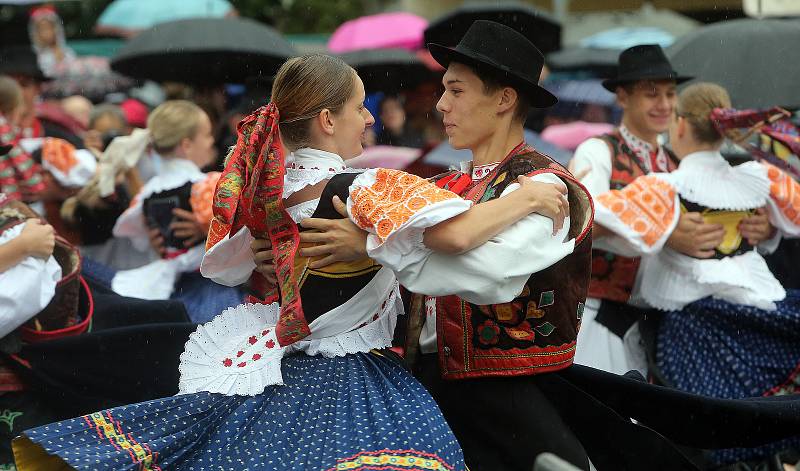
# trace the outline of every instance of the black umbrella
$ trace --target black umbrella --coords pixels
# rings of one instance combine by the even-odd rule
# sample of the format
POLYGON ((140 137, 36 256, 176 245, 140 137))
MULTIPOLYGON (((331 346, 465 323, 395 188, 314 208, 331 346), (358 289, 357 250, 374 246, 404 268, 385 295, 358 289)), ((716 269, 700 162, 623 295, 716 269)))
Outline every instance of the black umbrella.
POLYGON ((582 47, 573 47, 551 53, 547 55, 546 64, 553 70, 561 70, 565 71, 574 70, 583 70, 590 71, 599 77, 610 77, 616 73, 618 58, 621 51, 614 49, 602 49, 582 47))
POLYGON ((369 92, 379 92, 393 93, 403 89, 410 89, 428 80, 434 79, 436 75, 414 54, 404 49, 365 49, 344 53, 339 55, 346 63, 355 68, 364 83, 365 89, 369 92))
MULTIPOLYGON (((463 36, 474 21, 483 19, 499 22, 515 29, 524 35, 530 40, 545 54, 560 49, 561 25, 554 17, 529 5, 516 2, 509 3, 467 3, 447 13, 430 23, 424 34, 425 44, 432 42, 454 47, 463 36)), ((491 41, 491 37, 486 40, 491 41)))
POLYGON ((795 107, 800 106, 797 81, 800 73, 800 20, 766 19, 738 19, 713 24, 697 30, 685 36, 668 49, 667 53, 675 69, 682 74, 694 76, 699 80, 715 82, 725 87, 730 94, 735 108, 764 108, 774 106, 795 107))
POLYGON ((200 84, 240 83, 253 76, 272 76, 286 59, 295 55, 295 51, 279 32, 270 27, 246 18, 199 18, 158 24, 129 40, 112 60, 112 69, 129 76, 160 81, 173 81, 200 84))

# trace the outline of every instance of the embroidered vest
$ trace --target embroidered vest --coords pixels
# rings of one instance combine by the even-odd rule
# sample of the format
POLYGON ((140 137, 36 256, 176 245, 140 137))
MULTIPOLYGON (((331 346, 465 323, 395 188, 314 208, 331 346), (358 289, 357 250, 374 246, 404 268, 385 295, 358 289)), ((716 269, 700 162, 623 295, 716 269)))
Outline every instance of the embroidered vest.
MULTIPOLYGON (((610 300, 625 303, 630 298, 640 263, 640 258, 623 257, 603 250, 592 250, 591 273, 591 281, 589 287, 589 297, 610 300)), ((608 144, 611 151, 612 170, 611 174, 610 189, 617 190, 626 186, 638 177, 648 173, 644 164, 639 157, 625 142, 618 130, 599 137, 608 144)), ((678 161, 671 152, 665 149, 668 157, 668 168, 670 172, 677 168, 678 161)))
POLYGON ((462 196, 478 203, 499 197, 508 185, 515 182, 519 175, 531 176, 542 173, 552 173, 562 178, 568 184, 571 224, 568 235, 576 239, 574 252, 546 269, 531 275, 519 296, 508 303, 480 306, 467 302, 456 296, 436 297, 438 351, 442 374, 447 379, 456 379, 478 377, 528 375, 562 369, 571 365, 574 356, 577 334, 585 302, 589 278, 591 240, 590 231, 593 214, 592 202, 588 192, 561 166, 551 159, 528 148, 523 148, 521 152, 508 157, 490 174, 462 192, 462 196))

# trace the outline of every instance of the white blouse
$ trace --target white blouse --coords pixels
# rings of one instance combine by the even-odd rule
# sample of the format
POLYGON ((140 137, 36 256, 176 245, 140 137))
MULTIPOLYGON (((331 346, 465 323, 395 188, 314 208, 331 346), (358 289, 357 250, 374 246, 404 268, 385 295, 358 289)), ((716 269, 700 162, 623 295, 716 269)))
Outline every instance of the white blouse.
MULTIPOLYGON (((710 296, 738 304, 750 305, 763 309, 775 309, 775 302, 785 298, 785 291, 771 273, 763 258, 756 250, 720 259, 699 259, 680 254, 664 245, 677 225, 681 209, 680 198, 714 210, 747 211, 766 206, 772 223, 782 236, 800 237, 800 218, 792 204, 800 199, 800 185, 778 169, 760 162, 749 162, 733 167, 718 152, 707 151, 690 154, 681 161, 679 168, 671 173, 657 173, 638 178, 625 189, 601 194, 595 201, 595 221, 615 233, 604 241, 617 252, 633 256, 642 255, 638 286, 632 301, 641 301, 661 310, 677 310, 691 302, 710 296)), ((738 236, 736 227, 731 227, 729 237, 738 236)))

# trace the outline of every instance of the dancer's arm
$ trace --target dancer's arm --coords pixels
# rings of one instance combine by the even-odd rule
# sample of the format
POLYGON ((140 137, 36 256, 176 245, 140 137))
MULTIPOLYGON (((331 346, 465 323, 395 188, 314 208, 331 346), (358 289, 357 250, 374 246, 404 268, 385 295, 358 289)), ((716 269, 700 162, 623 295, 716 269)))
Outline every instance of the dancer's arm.
MULTIPOLYGON (((476 205, 464 212, 425 229, 423 240, 425 246, 438 252, 453 254, 463 253, 484 243, 514 223, 535 211, 553 220, 554 233, 563 226, 565 217, 569 214, 569 206, 565 197, 566 189, 562 184, 535 182, 522 176, 519 190, 509 192, 507 196, 476 205)), ((301 249, 301 256, 325 256, 311 264, 312 268, 317 268, 339 261, 353 260, 367 256, 366 243, 367 234, 348 219, 328 219, 310 218, 301 222, 302 226, 317 232, 301 232, 301 241, 319 244, 301 249)), ((341 215, 347 216, 345 204, 335 197, 334 205, 341 215)))
POLYGON ((4 272, 18 264, 27 257, 32 256, 43 259, 47 259, 52 253, 54 248, 55 238, 53 227, 36 219, 32 219, 25 222, 22 231, 19 236, 1 245, 0 246, 0 273, 4 272))
POLYGON ((569 213, 569 206, 566 198, 567 188, 562 184, 553 184, 533 181, 527 177, 521 176, 518 180, 520 188, 503 197, 476 205, 465 212, 425 230, 423 241, 428 248, 441 253, 456 254, 463 253, 483 244, 496 235, 500 233, 512 224, 534 212, 550 218, 554 221, 554 234, 562 228, 569 213))

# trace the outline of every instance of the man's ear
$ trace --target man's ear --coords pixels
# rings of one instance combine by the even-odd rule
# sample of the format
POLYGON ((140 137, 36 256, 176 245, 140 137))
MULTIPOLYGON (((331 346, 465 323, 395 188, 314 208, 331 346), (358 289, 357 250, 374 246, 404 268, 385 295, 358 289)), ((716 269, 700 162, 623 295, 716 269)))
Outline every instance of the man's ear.
POLYGON ((323 133, 327 135, 333 135, 334 131, 334 118, 333 114, 330 110, 326 108, 321 111, 317 116, 316 119, 318 122, 323 133))
POLYGON ((627 91, 621 86, 616 87, 616 101, 619 106, 623 109, 627 108, 626 107, 629 96, 627 91))
POLYGON ((516 105, 518 98, 518 93, 514 88, 510 87, 504 87, 499 95, 497 109, 498 113, 501 114, 514 109, 516 105))

